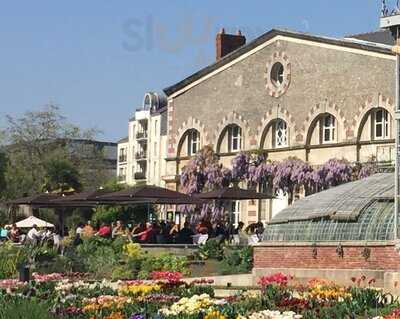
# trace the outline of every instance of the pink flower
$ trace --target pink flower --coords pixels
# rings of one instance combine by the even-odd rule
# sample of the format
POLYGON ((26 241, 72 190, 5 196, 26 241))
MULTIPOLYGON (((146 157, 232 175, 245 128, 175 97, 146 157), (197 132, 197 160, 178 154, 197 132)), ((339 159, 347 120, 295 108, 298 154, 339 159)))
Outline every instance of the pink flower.
POLYGON ((32 275, 32 279, 37 282, 41 282, 56 281, 61 280, 65 278, 65 274, 57 273, 45 274, 33 273, 32 275))
POLYGON ((191 282, 192 285, 210 285, 214 283, 214 280, 212 279, 208 279, 203 278, 199 279, 196 279, 192 281, 191 282))
POLYGON ((284 273, 278 273, 271 275, 267 276, 263 276, 259 278, 258 284, 264 287, 269 285, 273 285, 275 284, 281 286, 286 286, 289 280, 292 279, 292 276, 283 274, 284 273))
POLYGON ((153 280, 164 280, 168 282, 169 283, 180 283, 183 276, 184 275, 180 272, 176 272, 160 271, 156 271, 151 273, 151 276, 153 280))
POLYGON ((7 289, 18 288, 23 286, 27 283, 22 282, 17 279, 3 279, 5 280, 0 280, 0 289, 7 289))

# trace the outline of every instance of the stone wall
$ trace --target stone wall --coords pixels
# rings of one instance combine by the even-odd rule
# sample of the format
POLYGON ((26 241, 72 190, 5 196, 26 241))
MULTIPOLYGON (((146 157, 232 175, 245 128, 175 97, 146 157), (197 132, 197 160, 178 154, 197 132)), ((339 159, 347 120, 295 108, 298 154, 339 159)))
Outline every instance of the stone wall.
POLYGON ((290 146, 304 146, 307 142, 307 135, 312 133, 311 125, 317 115, 328 111, 338 119, 338 142, 354 142, 363 116, 369 109, 378 106, 388 108, 392 113, 395 85, 394 78, 394 59, 390 56, 386 57, 374 55, 350 53, 340 47, 335 49, 282 40, 274 42, 237 63, 211 77, 179 95, 169 100, 170 113, 168 134, 170 139, 169 157, 177 156, 177 146, 184 132, 195 124, 199 128, 203 143, 216 145, 222 129, 231 122, 242 126, 245 149, 255 149, 261 146, 263 133, 269 122, 278 116, 288 122, 290 129, 290 146), (285 93, 277 97, 269 95, 265 77, 267 67, 274 55, 285 55, 290 66, 290 82, 285 93))

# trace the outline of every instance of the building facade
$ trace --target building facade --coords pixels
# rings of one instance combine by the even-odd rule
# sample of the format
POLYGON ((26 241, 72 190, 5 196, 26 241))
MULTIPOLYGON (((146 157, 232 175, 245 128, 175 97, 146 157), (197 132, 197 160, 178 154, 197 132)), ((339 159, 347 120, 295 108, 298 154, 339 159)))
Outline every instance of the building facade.
POLYGON ((165 166, 167 133, 167 124, 166 99, 153 92, 145 94, 143 106, 135 111, 134 117, 130 119, 128 126, 128 137, 123 139, 118 142, 118 166, 117 173, 119 182, 134 185, 138 183, 144 183, 150 185, 164 186, 162 175, 165 170, 165 166))
MULTIPOLYGON (((165 180, 167 187, 179 189, 178 178, 182 169, 196 152, 204 145, 212 145, 224 166, 230 167, 232 158, 241 151, 263 150, 270 160, 282 160, 292 156, 316 165, 320 165, 332 158, 344 158, 352 162, 365 162, 372 158, 389 163, 394 160, 394 142, 393 129, 395 86, 395 57, 388 45, 360 40, 355 36, 351 39, 335 39, 281 30, 273 30, 244 45, 243 34, 228 35, 223 30, 216 36, 217 61, 176 84, 164 90, 168 98, 168 144, 165 180)), ((283 205, 278 199, 264 204, 251 201, 241 203, 239 218, 247 224, 259 220, 268 221, 283 205)))

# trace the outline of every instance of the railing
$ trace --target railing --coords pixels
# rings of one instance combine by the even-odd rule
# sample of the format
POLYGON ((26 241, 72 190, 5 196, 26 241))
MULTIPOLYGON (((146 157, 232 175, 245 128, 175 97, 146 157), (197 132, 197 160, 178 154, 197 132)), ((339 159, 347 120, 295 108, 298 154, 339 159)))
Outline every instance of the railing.
POLYGON ((135 154, 135 158, 138 159, 146 159, 147 157, 147 156, 146 152, 138 152, 135 154))
POLYGON ((391 9, 388 5, 387 2, 387 0, 380 0, 382 1, 381 12, 381 17, 388 17, 400 14, 399 1, 397 1, 397 3, 395 7, 391 9))
POLYGON ((144 139, 148 137, 148 133, 147 131, 143 131, 141 132, 137 132, 136 135, 136 139, 144 139))
POLYGON ((137 180, 142 180, 146 179, 146 176, 144 172, 136 172, 134 175, 134 179, 137 180))

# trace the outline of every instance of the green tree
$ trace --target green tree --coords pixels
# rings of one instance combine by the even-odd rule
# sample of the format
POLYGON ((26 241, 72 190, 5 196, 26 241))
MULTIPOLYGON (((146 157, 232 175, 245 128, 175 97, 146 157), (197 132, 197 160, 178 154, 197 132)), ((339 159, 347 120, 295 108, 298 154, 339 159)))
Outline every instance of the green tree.
POLYGON ((43 191, 44 186, 52 190, 65 189, 67 185, 77 189, 81 187, 98 187, 105 181, 104 164, 104 157, 101 150, 91 147, 84 147, 91 144, 86 142, 94 139, 98 132, 94 130, 84 130, 67 122, 60 112, 59 108, 53 105, 49 105, 41 110, 28 112, 18 119, 7 115, 7 126, 5 130, 7 162, 4 178, 6 183, 5 198, 13 198, 43 191))
POLYGON ((80 176, 78 171, 71 161, 65 158, 53 158, 45 162, 45 183, 43 189, 43 191, 63 193, 71 190, 76 191, 80 191, 81 187, 80 176))
POLYGON ((5 176, 7 165, 7 158, 6 154, 2 151, 0 149, 0 199, 6 187, 6 181, 5 176))

